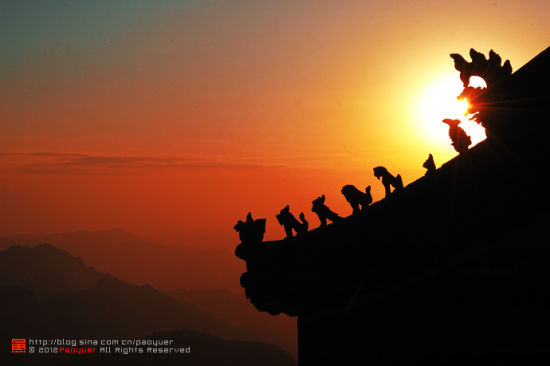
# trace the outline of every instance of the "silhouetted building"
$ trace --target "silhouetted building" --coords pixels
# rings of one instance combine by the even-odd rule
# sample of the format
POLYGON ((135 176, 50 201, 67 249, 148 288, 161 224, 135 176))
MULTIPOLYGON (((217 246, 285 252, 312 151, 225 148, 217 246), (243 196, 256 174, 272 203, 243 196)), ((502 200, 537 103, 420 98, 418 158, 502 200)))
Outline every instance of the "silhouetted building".
POLYGON ((354 215, 332 225, 315 229, 292 241, 265 242, 246 257, 248 269, 243 284, 251 302, 260 310, 274 315, 284 313, 298 318, 299 364, 303 365, 521 365, 548 364, 550 360, 550 297, 548 293, 550 274, 549 194, 542 177, 549 158, 548 134, 550 110, 550 47, 510 76, 507 71, 485 90, 481 90, 473 107, 479 111, 479 122, 486 128, 487 139, 441 166, 429 177, 423 177, 406 186, 394 199, 375 202, 363 215, 354 215))

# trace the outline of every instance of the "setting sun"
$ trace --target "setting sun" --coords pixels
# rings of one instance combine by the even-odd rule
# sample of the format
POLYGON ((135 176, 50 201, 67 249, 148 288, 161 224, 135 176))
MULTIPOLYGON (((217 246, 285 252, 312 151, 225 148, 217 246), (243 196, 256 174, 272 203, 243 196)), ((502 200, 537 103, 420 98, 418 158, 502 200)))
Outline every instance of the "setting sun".
MULTIPOLYGON (((467 114, 468 102, 465 100, 457 100, 457 96, 462 92, 463 86, 456 72, 452 72, 437 79, 428 87, 423 95, 418 107, 419 118, 422 122, 423 128, 423 133, 435 141, 448 144, 448 126, 441 122, 444 118, 454 119, 459 119, 463 122, 459 125, 470 135, 473 146, 486 138, 485 131, 481 126, 470 120, 467 114)), ((475 86, 481 86, 479 80, 472 80, 471 84, 475 86)))

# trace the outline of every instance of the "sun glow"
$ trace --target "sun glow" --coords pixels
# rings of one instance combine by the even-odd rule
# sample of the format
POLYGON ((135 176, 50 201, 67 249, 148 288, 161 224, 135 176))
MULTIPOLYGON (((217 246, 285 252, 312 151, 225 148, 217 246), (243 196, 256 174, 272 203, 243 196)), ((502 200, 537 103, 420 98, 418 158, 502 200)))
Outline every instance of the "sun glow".
MULTIPOLYGON (((473 146, 486 138, 485 129, 473 121, 469 120, 467 113, 468 102, 465 100, 457 101, 457 96, 462 92, 463 86, 457 74, 453 72, 437 79, 427 88, 418 106, 418 117, 422 123, 422 132, 431 139, 442 144, 450 144, 448 133, 448 126, 441 122, 444 118, 459 119, 462 121, 460 125, 471 138, 473 146)), ((478 81, 476 81, 474 86, 478 86, 478 81)))

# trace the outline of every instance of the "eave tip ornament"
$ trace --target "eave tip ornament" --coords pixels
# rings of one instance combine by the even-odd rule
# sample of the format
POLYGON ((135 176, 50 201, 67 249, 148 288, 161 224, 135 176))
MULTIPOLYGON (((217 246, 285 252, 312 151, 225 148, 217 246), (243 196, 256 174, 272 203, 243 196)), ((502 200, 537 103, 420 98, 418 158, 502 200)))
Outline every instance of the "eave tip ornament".
POLYGON ((480 124, 484 125, 483 106, 488 104, 484 97, 487 91, 512 74, 512 67, 510 61, 506 60, 503 64, 500 56, 491 49, 488 60, 483 53, 479 52, 472 48, 469 53, 472 62, 468 62, 464 57, 459 54, 454 53, 449 56, 453 59, 456 70, 460 72, 460 77, 464 88, 462 92, 457 98, 459 100, 467 100, 469 104, 467 112, 473 115, 470 119, 475 121, 480 124), (470 79, 473 75, 481 78, 485 81, 487 88, 470 86, 470 79))
POLYGON ((456 70, 460 72, 460 78, 463 83, 464 88, 469 87, 470 77, 473 76, 478 76, 484 79, 488 88, 512 73, 512 67, 510 61, 506 60, 501 66, 502 59, 497 53, 492 50, 489 53, 489 59, 487 59, 483 53, 479 52, 472 48, 469 53, 472 60, 471 62, 466 61, 462 55, 454 53, 449 56, 453 59, 456 70))

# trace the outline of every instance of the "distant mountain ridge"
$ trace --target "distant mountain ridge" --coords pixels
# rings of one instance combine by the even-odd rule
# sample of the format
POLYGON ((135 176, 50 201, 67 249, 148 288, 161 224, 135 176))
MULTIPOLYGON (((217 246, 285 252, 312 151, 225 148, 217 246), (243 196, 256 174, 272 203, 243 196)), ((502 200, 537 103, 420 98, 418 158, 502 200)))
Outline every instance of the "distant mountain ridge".
POLYGON ((26 336, 73 337, 81 336, 93 337, 145 336, 154 332, 187 329, 228 339, 253 342, 265 341, 267 337, 261 331, 232 326, 190 304, 164 294, 149 285, 138 286, 124 282, 109 274, 98 272, 94 268, 86 266, 83 260, 49 244, 42 244, 33 247, 15 246, 0 252, 0 296, 3 300, 0 304, 0 323, 2 327, 1 333, 5 340, 16 335, 26 336))
POLYGON ((222 319, 230 325, 258 329, 265 335, 278 340, 277 344, 281 346, 292 354, 297 356, 297 327, 296 318, 284 316, 275 318, 265 313, 261 313, 256 311, 241 294, 233 293, 223 289, 213 290, 181 290, 165 291, 166 294, 181 301, 192 304, 206 312, 218 318, 222 319))
MULTIPOLYGON (((151 283, 157 288, 170 289, 170 285, 188 284, 196 286, 203 282, 205 277, 212 276, 205 284, 205 288, 196 289, 162 290, 168 295, 187 304, 192 304, 196 307, 234 326, 248 328, 255 328, 257 332, 263 334, 263 338, 281 346, 296 357, 297 353, 296 320, 289 318, 274 318, 255 312, 239 294, 243 290, 239 289, 233 294, 223 288, 224 283, 230 280, 242 270, 242 264, 233 257, 232 250, 225 253, 221 251, 200 251, 196 249, 171 247, 153 244, 121 228, 100 231, 80 230, 73 232, 59 233, 42 236, 17 236, 0 238, 0 248, 18 243, 19 251, 29 250, 30 246, 41 250, 27 253, 38 253, 48 247, 52 249, 61 248, 67 255, 62 257, 76 262, 68 266, 73 266, 84 261, 103 271, 102 275, 107 276, 111 273, 120 279, 138 284, 151 283), (224 309, 219 306, 228 303, 233 309, 224 309), (45 241, 49 243, 44 247, 39 243, 45 241), (224 281, 218 282, 217 278, 224 277, 224 281), (237 267, 227 267, 227 262, 237 267), (82 258, 77 261, 72 255, 82 258), (212 268, 216 264, 218 268, 212 268), (242 321, 246 323, 237 324, 242 321)), ((42 298, 44 290, 51 296, 51 291, 43 287, 33 288, 35 294, 42 298)), ((90 280, 83 283, 66 289, 81 289, 92 286, 90 280)), ((23 273, 11 269, 21 278, 27 278, 33 273, 23 273)), ((35 269, 46 266, 38 255, 35 269)), ((65 279, 63 273, 57 273, 62 283, 74 280, 73 278, 65 279)), ((41 278, 40 274, 35 272, 34 277, 41 278)), ((233 288, 239 283, 233 280, 233 288)))
POLYGON ((107 274, 96 271, 94 268, 85 266, 84 262, 81 258, 73 257, 67 252, 59 249, 49 244, 41 244, 34 247, 30 247, 17 245, 0 252, 0 286, 20 286, 30 290, 39 297, 56 295, 64 291, 81 290, 92 286, 103 278, 113 277, 107 274))
POLYGON ((20 235, 8 237, 0 237, 0 250, 16 245, 32 246, 47 243, 64 250, 75 256, 84 258, 87 263, 101 271, 111 273, 123 280, 138 284, 150 283, 159 288, 184 288, 188 289, 223 288, 235 291, 240 291, 238 284, 233 279, 234 274, 242 271, 242 264, 233 257, 233 248, 221 249, 203 249, 190 246, 168 246, 151 242, 120 228, 108 230, 98 231, 83 230, 45 235, 20 235))
POLYGON ((158 332, 146 337, 152 339, 173 339, 175 345, 191 345, 191 353, 183 355, 159 355, 102 356, 83 360, 82 357, 69 357, 55 365, 66 365, 98 364, 103 365, 133 365, 176 365, 199 366, 211 365, 222 366, 236 366, 251 365, 274 366, 295 365, 294 361, 274 346, 269 344, 238 341, 230 341, 207 335, 187 330, 182 330, 173 332, 158 332))

